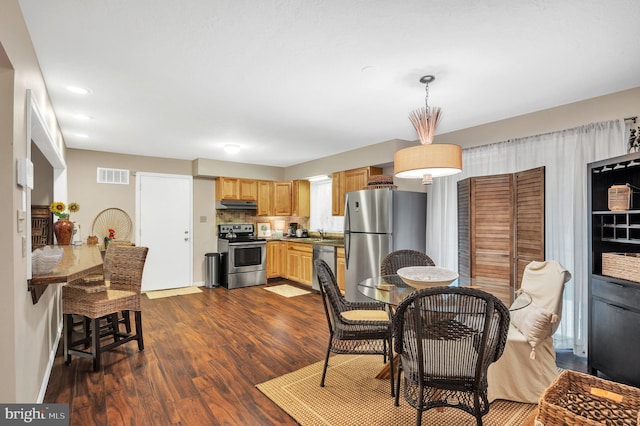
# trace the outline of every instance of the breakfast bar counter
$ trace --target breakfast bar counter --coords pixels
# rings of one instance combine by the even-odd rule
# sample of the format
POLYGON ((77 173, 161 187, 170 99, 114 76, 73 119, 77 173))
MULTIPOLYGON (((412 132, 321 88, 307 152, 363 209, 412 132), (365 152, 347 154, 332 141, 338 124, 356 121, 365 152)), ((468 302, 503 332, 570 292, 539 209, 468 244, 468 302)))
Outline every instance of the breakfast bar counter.
POLYGON ((62 248, 64 252, 62 259, 58 265, 49 273, 38 275, 34 275, 28 282, 28 288, 32 295, 33 303, 37 303, 47 286, 51 284, 61 284, 70 282, 92 274, 101 273, 103 268, 103 259, 100 251, 98 245, 67 245, 63 246, 56 246, 62 248))

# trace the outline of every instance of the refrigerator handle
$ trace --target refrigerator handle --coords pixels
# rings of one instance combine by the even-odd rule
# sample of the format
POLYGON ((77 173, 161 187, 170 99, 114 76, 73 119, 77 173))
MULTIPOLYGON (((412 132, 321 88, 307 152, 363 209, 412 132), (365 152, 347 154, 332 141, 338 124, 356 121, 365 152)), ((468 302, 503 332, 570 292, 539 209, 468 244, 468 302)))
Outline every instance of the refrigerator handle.
POLYGON ((345 261, 345 269, 348 269, 349 265, 350 251, 350 238, 351 234, 349 233, 345 233, 344 237, 345 261))
POLYGON ((349 208, 348 197, 345 196, 345 204, 344 227, 344 237, 345 259, 345 267, 347 270, 349 266, 350 242, 350 215, 349 208))

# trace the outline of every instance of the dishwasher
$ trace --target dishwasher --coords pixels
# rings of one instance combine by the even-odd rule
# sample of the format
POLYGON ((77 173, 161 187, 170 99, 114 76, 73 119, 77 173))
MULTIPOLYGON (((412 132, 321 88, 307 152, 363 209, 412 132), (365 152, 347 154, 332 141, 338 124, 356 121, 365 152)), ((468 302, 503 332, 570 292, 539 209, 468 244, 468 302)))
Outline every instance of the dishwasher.
POLYGON ((320 286, 317 275, 315 264, 315 259, 321 259, 325 261, 335 276, 336 265, 335 248, 334 246, 319 244, 313 244, 313 267, 312 288, 316 290, 320 291, 320 286))

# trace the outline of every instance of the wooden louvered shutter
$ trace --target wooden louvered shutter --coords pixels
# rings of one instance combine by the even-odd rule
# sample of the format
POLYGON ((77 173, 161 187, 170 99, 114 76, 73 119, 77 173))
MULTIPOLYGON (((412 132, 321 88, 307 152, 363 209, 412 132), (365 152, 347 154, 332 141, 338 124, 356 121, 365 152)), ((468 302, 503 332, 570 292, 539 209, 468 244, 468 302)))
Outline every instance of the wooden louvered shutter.
POLYGON ((511 303, 513 291, 512 272, 513 246, 513 203, 512 174, 478 177, 474 178, 471 185, 472 203, 472 222, 473 226, 471 235, 472 269, 472 277, 496 287, 492 292, 506 303, 511 303))
POLYGON ((471 179, 468 178, 457 182, 458 190, 458 272, 461 277, 471 277, 471 215, 470 216, 471 201, 470 197, 471 193, 470 185, 471 179))
POLYGON ((524 269, 530 261, 545 261, 545 240, 544 236, 545 228, 545 171, 544 167, 517 172, 514 176, 515 198, 515 246, 514 267, 516 288, 520 288, 524 269))

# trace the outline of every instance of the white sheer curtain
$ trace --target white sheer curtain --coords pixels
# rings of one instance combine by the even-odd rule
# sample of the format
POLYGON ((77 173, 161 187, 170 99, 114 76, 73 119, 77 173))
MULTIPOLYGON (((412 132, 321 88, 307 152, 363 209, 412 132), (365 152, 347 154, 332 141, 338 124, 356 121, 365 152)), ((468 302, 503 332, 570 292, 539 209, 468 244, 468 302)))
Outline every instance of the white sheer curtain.
POLYGON ((463 172, 457 175, 435 179, 429 193, 427 228, 427 251, 437 265, 457 270, 458 257, 457 238, 457 181, 468 177, 495 174, 512 173, 545 165, 545 258, 559 262, 572 273, 572 280, 568 282, 565 289, 562 321, 555 337, 557 348, 573 348, 574 353, 582 355, 586 354, 587 324, 588 245, 587 238, 587 163, 627 153, 627 134, 623 120, 591 124, 567 130, 492 144, 463 150, 463 172))
POLYGON ((320 229, 329 232, 337 232, 342 233, 344 225, 344 216, 332 216, 332 180, 326 181, 318 181, 310 183, 310 209, 311 207, 310 217, 309 230, 314 232, 320 229))

